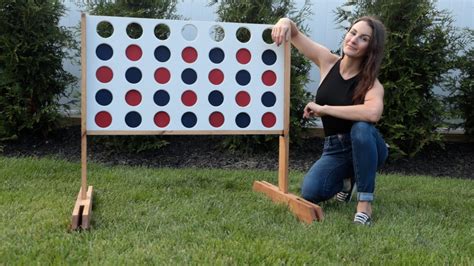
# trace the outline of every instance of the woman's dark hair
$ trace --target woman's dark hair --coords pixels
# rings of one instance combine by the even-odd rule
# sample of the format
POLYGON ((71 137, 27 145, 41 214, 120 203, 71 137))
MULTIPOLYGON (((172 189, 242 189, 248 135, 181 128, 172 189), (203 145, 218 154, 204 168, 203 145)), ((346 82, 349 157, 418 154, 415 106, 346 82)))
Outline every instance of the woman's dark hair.
POLYGON ((373 17, 365 16, 358 19, 353 23, 351 27, 358 22, 363 21, 367 23, 372 29, 372 36, 370 39, 369 43, 365 57, 362 62, 361 67, 361 71, 359 74, 359 80, 358 84, 356 88, 352 99, 354 104, 363 104, 365 96, 369 89, 373 86, 376 79, 379 73, 380 68, 383 57, 384 46, 385 42, 385 27, 381 21, 373 17))

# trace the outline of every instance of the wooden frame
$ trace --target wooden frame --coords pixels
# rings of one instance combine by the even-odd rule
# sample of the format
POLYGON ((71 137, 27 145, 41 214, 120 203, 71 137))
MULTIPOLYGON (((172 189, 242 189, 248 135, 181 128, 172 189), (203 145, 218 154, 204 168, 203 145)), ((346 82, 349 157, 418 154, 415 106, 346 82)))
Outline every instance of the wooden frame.
POLYGON ((194 130, 182 131, 178 130, 174 131, 175 130, 151 131, 118 131, 120 130, 114 131, 105 131, 91 130, 87 131, 87 135, 132 135, 130 134, 137 135, 238 135, 279 135, 283 134, 283 130, 269 130, 265 131, 261 130, 240 131, 228 130, 217 130, 213 131, 203 130, 194 130))
POLYGON ((315 220, 323 220, 323 214, 322 209, 317 205, 307 201, 288 192, 289 137, 290 101, 291 46, 291 41, 285 41, 284 70, 284 129, 271 131, 257 130, 243 132, 230 130, 202 131, 131 131, 101 131, 87 130, 87 108, 86 85, 87 87, 86 48, 86 16, 83 12, 81 16, 81 56, 82 74, 81 89, 82 93, 81 98, 81 187, 73 210, 71 222, 71 229, 88 229, 91 223, 93 188, 92 186, 87 187, 87 135, 191 135, 218 135, 245 134, 249 135, 268 134, 279 134, 279 156, 278 187, 264 181, 255 181, 253 185, 253 190, 264 193, 275 202, 287 204, 290 210, 302 221, 307 223, 311 223, 315 220))
POLYGON ((93 187, 91 186, 87 187, 87 141, 86 118, 86 36, 85 32, 86 28, 86 18, 84 13, 82 13, 81 18, 81 67, 82 65, 81 82, 81 188, 78 195, 72 215, 71 228, 74 230, 80 228, 86 229, 90 227, 90 221, 92 213, 92 201, 93 187))

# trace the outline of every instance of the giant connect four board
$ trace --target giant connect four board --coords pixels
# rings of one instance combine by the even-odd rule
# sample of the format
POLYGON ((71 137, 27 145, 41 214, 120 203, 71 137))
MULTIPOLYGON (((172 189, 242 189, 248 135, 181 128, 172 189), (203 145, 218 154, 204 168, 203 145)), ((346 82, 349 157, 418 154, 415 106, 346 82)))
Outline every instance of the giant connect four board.
POLYGON ((284 48, 268 41, 272 25, 194 21, 169 20, 98 16, 86 16, 86 122, 88 134, 128 134, 177 132, 183 134, 205 132, 212 134, 223 132, 231 132, 237 134, 251 134, 249 132, 260 134, 279 134, 284 128, 284 48))

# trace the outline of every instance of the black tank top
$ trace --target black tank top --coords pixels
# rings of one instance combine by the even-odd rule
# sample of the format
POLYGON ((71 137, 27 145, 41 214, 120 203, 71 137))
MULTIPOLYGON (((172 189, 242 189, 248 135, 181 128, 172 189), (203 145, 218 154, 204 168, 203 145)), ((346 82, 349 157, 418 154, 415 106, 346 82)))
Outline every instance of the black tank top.
MULTIPOLYGON (((321 84, 317 92, 315 102, 320 105, 344 106, 353 105, 352 97, 358 82, 358 75, 350 79, 346 80, 340 75, 340 64, 341 60, 338 60, 334 66, 331 69, 321 84)), ((326 115, 326 116, 321 117, 324 129, 325 135, 328 136, 339 134, 350 133, 353 121, 338 118, 326 115)))

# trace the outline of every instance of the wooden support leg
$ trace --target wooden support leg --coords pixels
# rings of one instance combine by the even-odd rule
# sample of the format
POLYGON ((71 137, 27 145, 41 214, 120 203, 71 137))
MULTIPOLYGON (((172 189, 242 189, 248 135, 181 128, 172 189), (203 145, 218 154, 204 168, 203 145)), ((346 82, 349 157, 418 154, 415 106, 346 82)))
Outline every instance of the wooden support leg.
POLYGON ((276 186, 264 181, 255 181, 253 185, 253 190, 255 191, 264 193, 276 203, 283 203, 289 206, 289 209, 296 215, 299 220, 309 224, 316 220, 318 221, 322 221, 324 217, 323 212, 321 207, 316 204, 312 203, 290 193, 284 193, 276 186))
POLYGON ((87 190, 86 197, 84 200, 82 197, 82 187, 80 190, 73 211, 72 216, 71 229, 74 230, 81 228, 83 229, 87 229, 90 227, 90 223, 92 211, 92 203, 93 187, 89 186, 87 190))
POLYGON ((92 203, 93 187, 91 186, 87 187, 87 136, 85 131, 83 129, 81 140, 81 187, 73 210, 71 222, 71 229, 74 230, 81 228, 83 229, 87 229, 90 227, 90 223, 92 212, 92 203))

